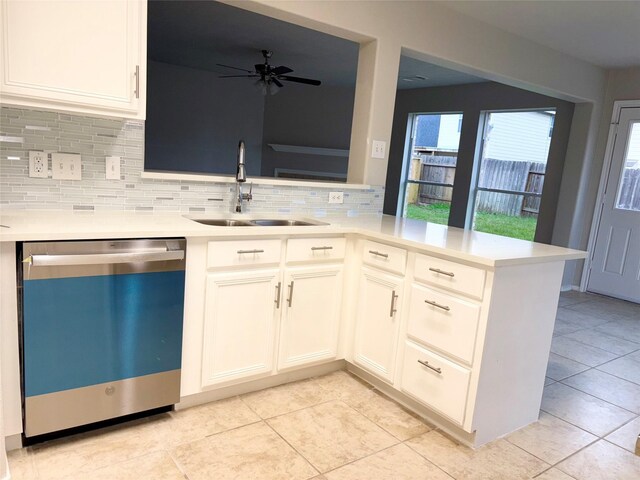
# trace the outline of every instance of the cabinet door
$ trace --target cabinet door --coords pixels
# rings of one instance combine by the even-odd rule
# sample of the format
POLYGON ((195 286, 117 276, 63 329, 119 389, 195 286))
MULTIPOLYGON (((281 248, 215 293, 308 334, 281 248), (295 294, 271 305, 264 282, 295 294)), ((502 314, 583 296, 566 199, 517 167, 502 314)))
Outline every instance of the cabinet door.
POLYGON ((1 0, 2 37, 0 46, 1 88, 3 102, 27 106, 57 108, 79 112, 107 114, 144 118, 143 94, 146 76, 146 2, 135 0, 33 1, 1 0))
POLYGON ((266 270, 229 274, 207 275, 203 348, 202 387, 225 383, 233 383, 241 379, 272 373, 273 364, 276 317, 279 311, 275 302, 278 289, 279 270, 266 270))
POLYGON ((393 382, 399 331, 399 310, 402 297, 402 278, 376 271, 371 269, 363 268, 360 280, 360 287, 354 349, 354 358, 355 362, 388 382, 393 382))
POLYGON ((283 287, 282 307, 283 311, 281 324, 278 367, 281 369, 336 358, 342 295, 342 265, 334 265, 325 267, 306 267, 287 270, 283 287))

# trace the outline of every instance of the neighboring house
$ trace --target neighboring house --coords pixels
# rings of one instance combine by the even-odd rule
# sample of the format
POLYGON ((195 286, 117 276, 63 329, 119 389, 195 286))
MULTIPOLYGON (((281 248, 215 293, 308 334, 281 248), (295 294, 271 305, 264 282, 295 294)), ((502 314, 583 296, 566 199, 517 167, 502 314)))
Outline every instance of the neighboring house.
MULTIPOLYGON (((551 111, 533 111, 529 112, 509 112, 505 114, 495 113, 490 115, 482 158, 489 158, 508 161, 522 161, 546 163, 554 124, 555 112, 551 111)), ((462 123, 462 114, 426 114, 418 116, 414 138, 415 150, 457 151, 459 143, 462 123)), ((638 146, 638 156, 640 159, 640 146, 638 146)))
POLYGON ((491 114, 489 120, 483 151, 483 158, 508 161, 520 161, 546 163, 554 124, 555 111, 512 112, 491 114))

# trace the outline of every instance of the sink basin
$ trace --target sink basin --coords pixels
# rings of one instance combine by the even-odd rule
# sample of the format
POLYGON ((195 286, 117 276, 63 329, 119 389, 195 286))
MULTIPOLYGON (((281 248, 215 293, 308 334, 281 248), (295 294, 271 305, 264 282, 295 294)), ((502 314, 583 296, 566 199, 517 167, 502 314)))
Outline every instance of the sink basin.
POLYGON ((328 225, 328 223, 321 222, 313 220, 280 219, 261 218, 255 219, 202 218, 201 219, 186 217, 201 224, 213 226, 232 227, 266 226, 315 226, 328 225))
POLYGON ((250 222, 258 226, 305 226, 322 225, 326 224, 319 222, 311 222, 298 220, 278 219, 255 219, 250 222))
POLYGON ((194 221, 205 225, 218 226, 229 226, 238 227, 255 226, 255 224, 243 220, 225 219, 191 219, 194 221))

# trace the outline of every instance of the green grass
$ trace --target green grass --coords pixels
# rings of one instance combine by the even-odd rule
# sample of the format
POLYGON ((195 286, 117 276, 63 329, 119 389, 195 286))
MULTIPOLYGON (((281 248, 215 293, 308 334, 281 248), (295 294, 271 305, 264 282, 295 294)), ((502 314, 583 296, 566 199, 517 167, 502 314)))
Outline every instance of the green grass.
MULTIPOLYGON (((500 214, 481 212, 477 212, 475 220, 475 230, 481 232, 490 233, 525 240, 533 241, 535 233, 537 219, 534 217, 519 217, 500 214)), ((415 219, 446 225, 448 221, 450 206, 445 203, 437 203, 429 205, 424 205, 408 204, 406 218, 415 219)))

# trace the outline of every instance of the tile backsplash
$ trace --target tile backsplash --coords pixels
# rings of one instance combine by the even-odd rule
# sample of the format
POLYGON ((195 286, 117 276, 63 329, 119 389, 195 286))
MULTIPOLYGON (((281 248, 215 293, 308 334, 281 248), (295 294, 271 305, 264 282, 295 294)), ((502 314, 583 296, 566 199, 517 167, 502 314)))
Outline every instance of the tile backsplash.
MULTIPOLYGON (((0 107, 0 206, 4 208, 25 209, 111 210, 201 213, 230 212, 235 190, 235 184, 194 181, 145 179, 141 177, 144 164, 144 121, 109 119, 58 112, 4 107, 0 107), (29 150, 50 151, 80 154, 82 158, 82 180, 78 181, 28 177, 28 154, 29 150), (121 180, 106 180, 105 156, 121 156, 121 180)), ((253 201, 247 204, 246 212, 259 213, 263 212, 308 215, 316 217, 378 215, 382 213, 384 190, 382 186, 369 189, 341 189, 339 185, 331 187, 264 185, 253 185, 253 201), (344 204, 328 204, 329 191, 344 191, 344 204)))

